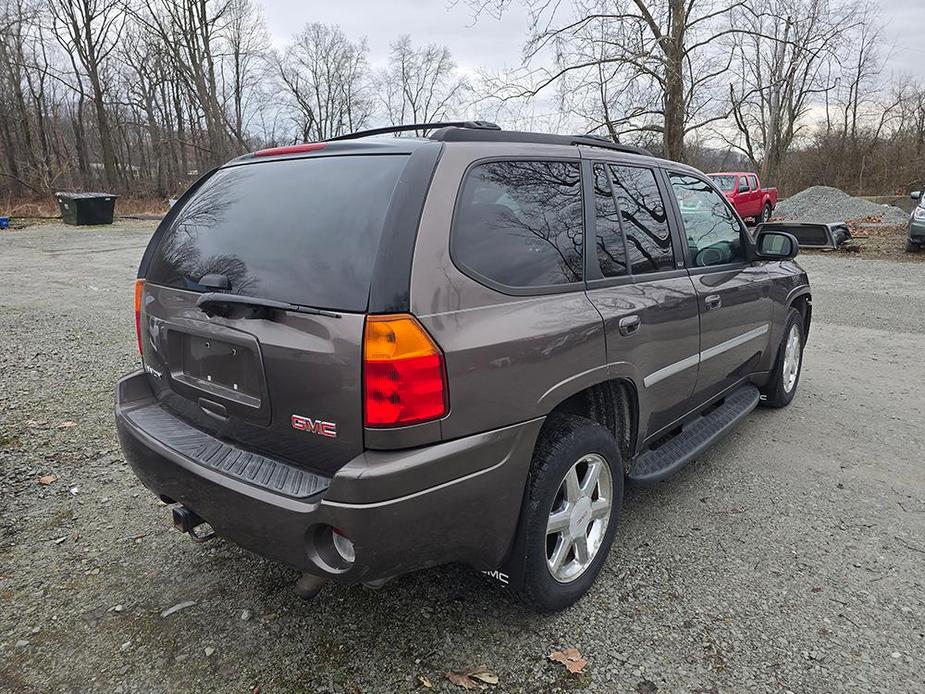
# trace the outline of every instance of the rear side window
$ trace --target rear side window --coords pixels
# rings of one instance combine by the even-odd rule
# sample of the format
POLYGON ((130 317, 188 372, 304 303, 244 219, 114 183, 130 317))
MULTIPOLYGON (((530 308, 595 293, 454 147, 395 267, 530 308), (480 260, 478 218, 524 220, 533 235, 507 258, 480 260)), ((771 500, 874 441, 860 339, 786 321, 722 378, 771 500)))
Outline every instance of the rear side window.
POLYGON ((367 156, 318 157, 247 164, 219 170, 187 201, 161 240, 146 276, 149 282, 201 292, 207 289, 198 283, 205 274, 217 273, 228 277, 231 292, 316 307, 358 312, 366 309, 374 264, 389 203, 408 156, 398 155, 367 156))
POLYGON ((628 166, 611 166, 614 189, 619 206, 632 274, 640 274, 674 269, 674 258, 666 211, 654 174, 651 169, 628 166))
POLYGON ((456 210, 452 238, 453 257, 462 267, 490 280, 509 287, 532 288, 567 284, 582 281, 583 215, 579 166, 577 162, 551 161, 496 161, 477 165, 468 171, 456 210))

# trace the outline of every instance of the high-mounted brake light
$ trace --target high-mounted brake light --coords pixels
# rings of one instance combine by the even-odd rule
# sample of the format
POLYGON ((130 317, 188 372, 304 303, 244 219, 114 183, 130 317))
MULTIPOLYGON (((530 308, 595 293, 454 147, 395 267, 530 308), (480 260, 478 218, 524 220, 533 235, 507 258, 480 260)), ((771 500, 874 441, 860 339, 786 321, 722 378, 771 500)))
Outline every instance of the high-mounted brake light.
POLYGON ((414 317, 404 314, 383 316, 368 316, 366 323, 364 341, 364 395, 365 425, 369 427, 389 427, 404 426, 440 418, 448 412, 448 398, 443 353, 414 317))
POLYGON ((142 301, 142 297, 145 283, 145 279, 136 279, 134 285, 134 305, 135 319, 136 335, 139 354, 142 354, 141 312, 142 301))
POLYGON ((326 147, 326 143, 321 142, 317 143, 308 143, 277 147, 260 150, 253 154, 259 157, 284 155, 301 153, 320 150, 326 147))

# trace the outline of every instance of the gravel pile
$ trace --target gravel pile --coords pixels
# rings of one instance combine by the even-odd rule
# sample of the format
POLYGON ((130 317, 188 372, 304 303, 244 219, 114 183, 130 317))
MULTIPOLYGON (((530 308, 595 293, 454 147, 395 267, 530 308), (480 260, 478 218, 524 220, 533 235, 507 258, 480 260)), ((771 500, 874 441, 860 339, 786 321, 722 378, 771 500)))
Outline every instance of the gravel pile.
POLYGON ((774 216, 785 221, 824 223, 840 222, 871 217, 879 218, 882 223, 891 224, 902 224, 908 221, 909 214, 897 207, 889 205, 882 205, 852 196, 837 188, 825 186, 813 186, 780 202, 774 212, 774 216))

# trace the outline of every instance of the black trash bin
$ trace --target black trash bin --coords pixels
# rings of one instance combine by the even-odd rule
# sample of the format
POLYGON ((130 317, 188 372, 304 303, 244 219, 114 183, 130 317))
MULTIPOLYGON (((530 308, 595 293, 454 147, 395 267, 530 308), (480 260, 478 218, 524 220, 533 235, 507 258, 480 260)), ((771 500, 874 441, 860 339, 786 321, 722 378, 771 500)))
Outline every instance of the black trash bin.
POLYGON ((115 201, 117 196, 108 193, 92 192, 58 192, 56 195, 63 222, 72 225, 108 225, 113 223, 115 201))

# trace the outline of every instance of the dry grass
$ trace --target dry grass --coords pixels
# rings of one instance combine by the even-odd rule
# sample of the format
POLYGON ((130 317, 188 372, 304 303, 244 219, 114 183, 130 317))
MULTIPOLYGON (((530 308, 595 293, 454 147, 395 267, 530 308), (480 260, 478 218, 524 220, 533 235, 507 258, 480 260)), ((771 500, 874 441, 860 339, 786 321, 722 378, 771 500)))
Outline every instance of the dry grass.
MULTIPOLYGON (((57 201, 53 196, 28 198, 12 198, 6 195, 6 199, 0 198, 0 214, 21 220, 60 219, 57 201)), ((119 197, 116 202, 116 216, 152 215, 162 216, 168 211, 167 199, 149 198, 119 197)))

